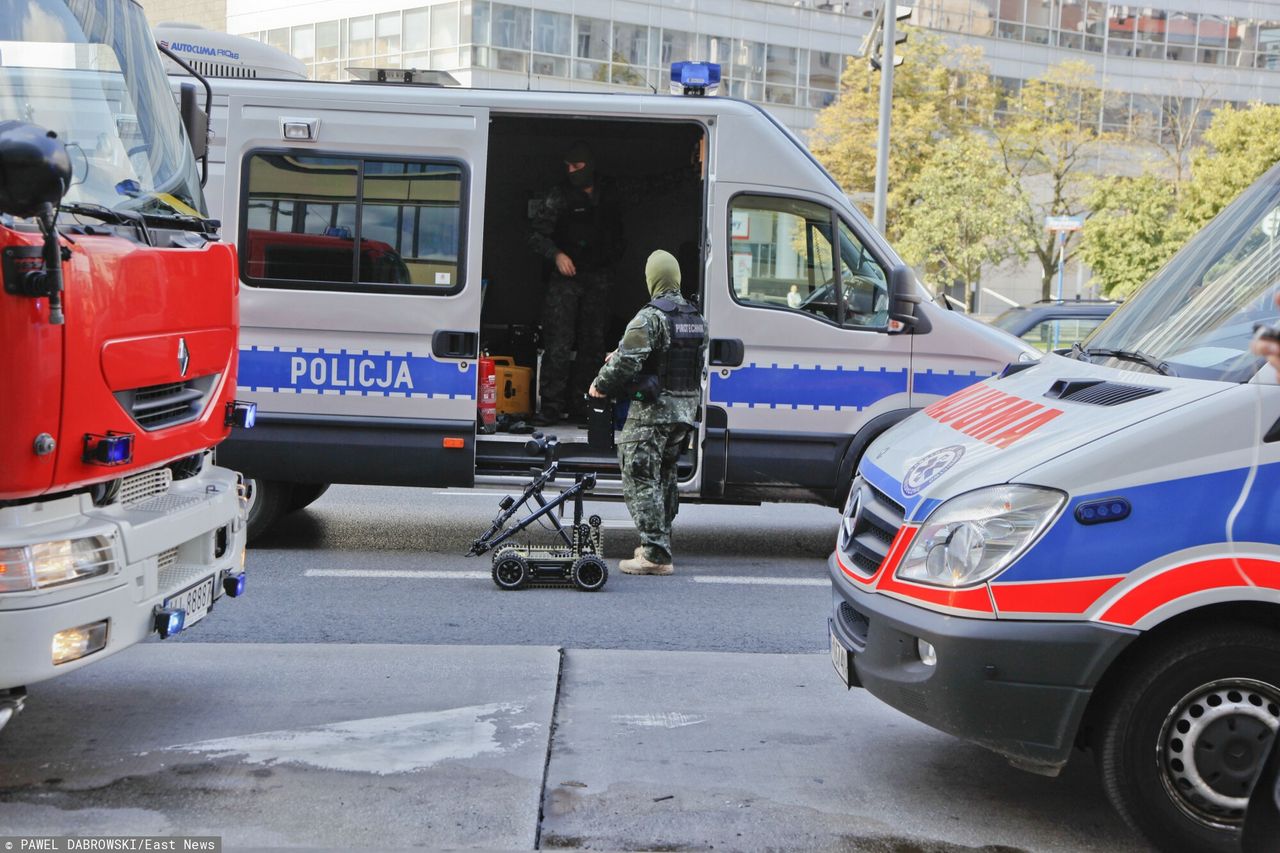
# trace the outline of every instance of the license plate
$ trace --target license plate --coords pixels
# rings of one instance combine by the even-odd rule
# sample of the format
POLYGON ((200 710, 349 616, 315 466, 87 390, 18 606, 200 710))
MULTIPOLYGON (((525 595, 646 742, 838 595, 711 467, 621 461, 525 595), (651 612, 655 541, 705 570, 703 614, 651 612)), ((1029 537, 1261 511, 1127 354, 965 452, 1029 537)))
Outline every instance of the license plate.
POLYGON ((851 654, 838 640, 833 629, 830 633, 831 659, 834 667, 842 682, 847 688, 851 688, 850 667, 851 654))
POLYGON ((164 607, 168 609, 180 609, 185 610, 184 629, 201 620, 209 611, 213 602, 214 594, 214 578, 211 577, 164 600, 164 607))

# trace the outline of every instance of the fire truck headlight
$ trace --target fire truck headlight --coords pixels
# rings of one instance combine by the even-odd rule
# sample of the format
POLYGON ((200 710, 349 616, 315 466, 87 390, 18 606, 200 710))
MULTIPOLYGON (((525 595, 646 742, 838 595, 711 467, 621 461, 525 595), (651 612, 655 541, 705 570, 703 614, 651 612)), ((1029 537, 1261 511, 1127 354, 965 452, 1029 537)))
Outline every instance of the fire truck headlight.
POLYGON ((1022 485, 1003 485, 982 489, 955 497, 936 508, 921 527, 896 573, 898 579, 944 587, 965 587, 987 581, 1017 560, 1053 522, 1066 502, 1066 495, 1056 490, 1022 485))
POLYGON ((44 588, 106 574, 115 568, 110 541, 105 537, 95 536, 71 540, 58 540, 17 547, 0 548, 0 593, 22 591, 44 588))

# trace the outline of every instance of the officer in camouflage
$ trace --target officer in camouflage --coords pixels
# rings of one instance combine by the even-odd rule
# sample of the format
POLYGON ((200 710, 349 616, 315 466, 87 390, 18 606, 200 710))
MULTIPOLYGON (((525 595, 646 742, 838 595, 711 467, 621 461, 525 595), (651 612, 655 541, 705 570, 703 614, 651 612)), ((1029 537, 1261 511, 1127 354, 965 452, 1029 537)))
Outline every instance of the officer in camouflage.
POLYGON ((591 397, 631 398, 632 402, 618 446, 625 501, 642 540, 632 559, 622 560, 619 567, 624 573, 665 575, 673 573, 671 526, 678 509, 677 459, 696 427, 702 392, 707 334, 705 320, 680 293, 680 269, 675 257, 661 249, 650 254, 644 271, 652 299, 629 323, 616 351, 610 355, 589 389, 591 397))

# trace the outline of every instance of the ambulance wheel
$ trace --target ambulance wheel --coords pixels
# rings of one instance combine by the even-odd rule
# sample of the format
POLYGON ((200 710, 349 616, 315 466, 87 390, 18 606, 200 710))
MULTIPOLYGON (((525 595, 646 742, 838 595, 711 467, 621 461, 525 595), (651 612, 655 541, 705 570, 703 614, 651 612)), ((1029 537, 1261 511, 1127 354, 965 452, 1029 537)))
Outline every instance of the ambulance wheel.
POLYGON ((1105 707, 1095 746, 1103 785, 1113 805, 1129 823, 1162 851, 1226 851, 1238 849, 1238 838, 1253 781, 1265 761, 1274 733, 1280 729, 1280 633, 1247 626, 1199 631, 1181 640, 1168 635, 1125 666, 1105 707))
POLYGON ((608 571, 606 563, 600 557, 593 555, 586 555, 575 561, 572 567, 572 581, 577 588, 583 591, 592 592, 600 590, 608 580, 608 571))
POLYGON ((292 494, 292 485, 288 482, 245 477, 249 492, 246 525, 247 542, 252 543, 266 533, 287 510, 292 494))
POLYGON ((520 589, 526 585, 530 578, 530 569, 525 558, 517 554, 505 554, 500 556, 493 562, 492 577, 495 584, 501 589, 510 591, 520 589))
POLYGON ((291 497, 286 511, 292 513, 305 508, 320 498, 329 488, 331 484, 323 483, 318 484, 304 483, 293 483, 291 497))

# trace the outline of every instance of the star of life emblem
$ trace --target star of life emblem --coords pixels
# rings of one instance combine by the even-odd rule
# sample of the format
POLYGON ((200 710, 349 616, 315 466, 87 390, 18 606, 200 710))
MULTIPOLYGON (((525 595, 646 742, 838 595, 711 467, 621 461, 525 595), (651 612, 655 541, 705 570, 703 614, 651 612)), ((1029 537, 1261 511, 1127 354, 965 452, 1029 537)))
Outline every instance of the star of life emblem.
POLYGON ((959 461, 964 454, 965 448, 960 445, 952 445, 934 450, 915 462, 907 471, 902 484, 902 492, 904 496, 913 497, 936 481, 959 461))

